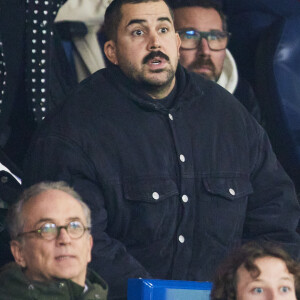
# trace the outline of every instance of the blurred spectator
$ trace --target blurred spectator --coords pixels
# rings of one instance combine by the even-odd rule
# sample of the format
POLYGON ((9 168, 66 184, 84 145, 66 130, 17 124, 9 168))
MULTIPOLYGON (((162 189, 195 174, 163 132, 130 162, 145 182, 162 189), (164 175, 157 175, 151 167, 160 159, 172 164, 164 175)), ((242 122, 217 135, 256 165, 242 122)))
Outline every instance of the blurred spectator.
POLYGON ((259 243, 253 242, 244 245, 233 253, 227 259, 220 267, 214 280, 211 295, 211 300, 250 300, 254 299, 269 300, 282 299, 293 300, 300 299, 300 264, 294 260, 282 249, 278 246, 270 243, 264 242, 259 243))
POLYGON ((226 49, 230 35, 227 30, 227 25, 226 18, 221 10, 221 6, 212 0, 188 0, 186 1, 177 0, 169 2, 174 9, 175 21, 175 28, 179 33, 182 42, 180 50, 180 63, 190 71, 200 74, 216 82, 223 87, 236 96, 237 98, 259 122, 261 122, 260 109, 257 100, 251 87, 247 81, 239 77, 235 61, 228 49, 226 49))
POLYGON ((65 97, 77 84, 77 79, 81 80, 96 70, 104 66, 104 62, 97 39, 97 32, 102 22, 106 6, 112 0, 101 0, 97 1, 89 0, 62 0, 46 1, 0 0, 0 146, 13 162, 22 170, 23 159, 34 131, 46 116, 57 110, 64 101, 65 97), (72 21, 83 22, 83 31, 79 29, 79 35, 76 35, 76 26, 68 33, 72 36, 69 45, 73 50, 68 53, 65 48, 58 27, 54 26, 54 20, 58 11, 57 22, 72 21))
POLYGON ((71 45, 71 50, 69 54, 73 58, 77 78, 79 82, 98 70, 105 67, 105 62, 104 55, 98 41, 98 33, 104 21, 104 15, 106 8, 111 1, 112 0, 100 0, 96 1, 92 0, 68 0, 59 10, 55 20, 56 26, 61 37, 67 39, 71 45))
POLYGON ((8 1, 0 0, 0 146, 13 162, 21 169, 23 160, 33 133, 40 122, 63 102, 66 94, 77 84, 76 79, 70 72, 70 67, 63 51, 60 40, 53 28, 53 21, 60 6, 64 1, 57 0, 51 1, 32 1, 14 0, 8 1))
POLYGON ((25 18, 26 2, 18 0, 4 1, 6 0, 0 0, 0 147, 20 169, 22 159, 25 154, 34 126, 33 116, 26 103, 25 84, 25 18))
POLYGON ((6 217, 8 208, 17 201, 18 196, 21 190, 21 180, 22 174, 19 170, 10 160, 0 148, 0 267, 6 263, 13 260, 10 249, 9 244, 10 240, 6 222, 6 217))

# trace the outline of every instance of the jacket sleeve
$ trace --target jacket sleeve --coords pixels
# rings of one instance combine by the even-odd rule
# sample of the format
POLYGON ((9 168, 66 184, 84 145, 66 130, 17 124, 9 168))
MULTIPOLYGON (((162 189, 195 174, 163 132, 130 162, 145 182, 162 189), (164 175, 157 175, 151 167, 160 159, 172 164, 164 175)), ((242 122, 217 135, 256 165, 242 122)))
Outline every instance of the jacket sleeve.
POLYGON ((92 260, 90 267, 102 276, 108 284, 109 288, 109 299, 122 299, 126 298, 127 278, 152 278, 149 274, 138 261, 127 252, 125 246, 119 241, 110 237, 106 232, 107 226, 107 213, 102 189, 97 179, 97 175, 93 163, 77 144, 58 136, 48 136, 45 138, 40 138, 35 141, 27 155, 25 162, 25 185, 27 186, 44 180, 51 181, 63 180, 75 189, 89 206, 92 213, 92 233, 94 242, 92 260))
POLYGON ((254 91, 250 84, 244 79, 241 76, 238 81, 238 84, 234 93, 234 95, 247 109, 254 118, 262 125, 263 125, 263 120, 261 115, 261 111, 259 106, 259 102, 255 95, 254 91))
POLYGON ((250 163, 252 167, 251 177, 250 179, 252 183, 254 192, 249 198, 246 217, 244 227, 244 237, 246 240, 253 239, 262 239, 272 241, 281 244, 295 259, 300 259, 300 243, 299 234, 295 231, 298 225, 300 213, 299 206, 294 186, 291 180, 285 172, 275 156, 266 133, 261 127, 255 125, 256 133, 252 132, 252 146, 252 160, 250 163))

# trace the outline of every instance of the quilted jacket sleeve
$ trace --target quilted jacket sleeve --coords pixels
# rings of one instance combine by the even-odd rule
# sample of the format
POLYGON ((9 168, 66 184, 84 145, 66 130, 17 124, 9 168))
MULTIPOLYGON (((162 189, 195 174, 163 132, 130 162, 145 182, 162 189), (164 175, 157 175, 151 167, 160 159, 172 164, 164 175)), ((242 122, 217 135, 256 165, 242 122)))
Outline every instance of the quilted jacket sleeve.
POLYGON ((299 234, 295 231, 298 225, 300 213, 299 206, 293 183, 283 169, 276 157, 273 151, 267 135, 259 126, 255 126, 256 131, 252 138, 250 137, 252 151, 252 175, 250 179, 253 187, 254 192, 249 198, 244 228, 244 239, 263 239, 279 243, 292 255, 296 258, 300 259, 299 250, 300 241, 299 234))

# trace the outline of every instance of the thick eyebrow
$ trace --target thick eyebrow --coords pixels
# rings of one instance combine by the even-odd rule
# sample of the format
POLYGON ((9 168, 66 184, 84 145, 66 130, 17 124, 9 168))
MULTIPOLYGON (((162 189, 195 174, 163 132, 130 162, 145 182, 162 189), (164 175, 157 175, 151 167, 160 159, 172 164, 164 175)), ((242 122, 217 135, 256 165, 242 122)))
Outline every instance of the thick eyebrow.
POLYGON ((172 20, 171 22, 170 18, 166 17, 160 17, 162 18, 158 18, 158 21, 162 22, 165 21, 170 22, 168 23, 172 24, 172 20))
MULTIPOLYGON (((144 19, 134 19, 130 20, 126 27, 128 27, 133 24, 142 24, 148 22, 144 19)), ((161 17, 157 19, 157 20, 161 22, 166 21, 168 21, 171 25, 172 23, 170 19, 171 18, 166 17, 161 17)))
POLYGON ((133 24, 139 24, 146 23, 146 20, 140 19, 134 19, 130 20, 130 21, 127 25, 126 27, 128 27, 133 24))

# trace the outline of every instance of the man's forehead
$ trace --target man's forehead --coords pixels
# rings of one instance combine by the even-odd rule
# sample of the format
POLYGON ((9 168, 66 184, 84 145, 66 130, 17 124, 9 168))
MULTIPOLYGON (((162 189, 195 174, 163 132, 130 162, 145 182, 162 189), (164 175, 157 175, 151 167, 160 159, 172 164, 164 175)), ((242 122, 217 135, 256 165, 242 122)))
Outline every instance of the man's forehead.
POLYGON ((38 220, 45 219, 52 219, 58 221, 63 221, 72 218, 77 218, 84 219, 84 214, 83 209, 80 203, 70 195, 63 191, 52 189, 54 190, 50 190, 44 191, 29 199, 24 205, 22 213, 26 216, 25 219, 29 220, 34 223, 38 222, 38 220))
POLYGON ((207 8, 196 6, 194 7, 185 7, 179 8, 174 10, 175 20, 175 25, 176 29, 188 28, 192 28, 204 31, 208 30, 221 29, 223 26, 221 17, 217 11, 213 8, 207 8))
POLYGON ((162 22, 166 21, 173 24, 172 17, 168 7, 164 1, 148 1, 150 2, 135 3, 137 4, 129 3, 122 5, 121 9, 122 17, 121 24, 126 27, 130 24, 135 23, 136 20, 139 23, 145 23, 162 22))

